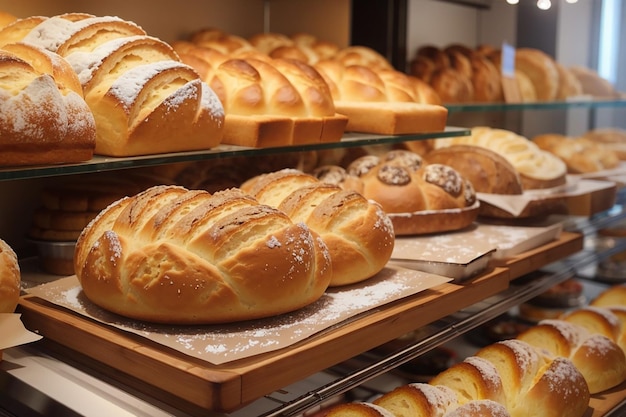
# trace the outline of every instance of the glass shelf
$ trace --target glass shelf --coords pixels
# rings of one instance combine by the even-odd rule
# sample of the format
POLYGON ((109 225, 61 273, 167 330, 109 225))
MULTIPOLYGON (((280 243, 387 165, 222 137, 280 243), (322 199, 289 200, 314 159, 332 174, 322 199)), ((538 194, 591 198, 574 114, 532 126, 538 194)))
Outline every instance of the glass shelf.
POLYGON ((107 157, 95 155, 91 160, 82 163, 4 168, 0 170, 0 181, 14 180, 96 172, 160 165, 182 162, 245 156, 257 156, 293 152, 327 149, 345 148, 398 143, 439 138, 470 135, 468 128, 447 127, 444 131, 393 136, 355 133, 347 133, 337 142, 266 148, 251 148, 228 145, 220 145, 215 148, 208 150, 130 157, 107 157))
POLYGON ((584 98, 577 98, 561 101, 554 101, 523 103, 462 103, 446 104, 445 106, 450 113, 471 112, 517 111, 536 110, 564 110, 578 108, 596 109, 597 108, 610 107, 615 108, 622 107, 626 107, 626 98, 610 99, 597 99, 582 97, 584 98))

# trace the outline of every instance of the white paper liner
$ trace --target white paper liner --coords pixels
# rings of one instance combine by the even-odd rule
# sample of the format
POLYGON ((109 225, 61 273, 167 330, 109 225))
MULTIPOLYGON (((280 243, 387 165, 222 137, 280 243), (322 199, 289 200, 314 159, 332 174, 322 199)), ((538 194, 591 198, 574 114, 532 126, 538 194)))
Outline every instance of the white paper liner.
POLYGON ((14 313, 0 313, 0 339, 0 351, 6 349, 40 340, 43 337, 25 329, 20 319, 21 315, 14 313))
POLYGON ((482 193, 476 193, 479 200, 501 209, 509 213, 514 216, 519 216, 529 204, 538 201, 579 196, 611 187, 614 185, 612 182, 579 178, 577 179, 568 177, 568 183, 565 187, 561 186, 553 189, 526 191, 520 195, 506 195, 482 193))
POLYGON ((152 324, 129 319, 110 313, 96 306, 85 298, 76 276, 63 278, 28 289, 28 293, 103 323, 147 338, 155 342, 189 355, 217 365, 287 347, 370 310, 450 281, 450 278, 392 266, 388 266, 375 276, 358 284, 330 289, 315 303, 298 311, 271 318, 233 324, 197 326, 176 326, 152 324))

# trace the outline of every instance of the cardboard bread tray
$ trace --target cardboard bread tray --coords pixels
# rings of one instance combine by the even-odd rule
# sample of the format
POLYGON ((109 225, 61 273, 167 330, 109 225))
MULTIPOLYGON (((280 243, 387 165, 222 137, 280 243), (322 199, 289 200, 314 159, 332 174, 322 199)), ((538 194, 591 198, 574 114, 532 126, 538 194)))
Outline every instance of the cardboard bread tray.
POLYGON ((208 411, 231 412, 263 396, 420 327, 426 325, 502 291, 509 286, 508 269, 495 267, 461 285, 445 283, 374 309, 321 333, 305 339, 287 348, 219 365, 215 365, 163 346, 144 337, 109 326, 35 296, 27 295, 22 298, 18 309, 27 328, 44 336, 44 340, 69 360, 76 361, 142 393, 154 397, 180 410, 193 415, 206 415, 208 411))
POLYGON ((539 269, 551 263, 565 258, 578 252, 584 248, 584 239, 583 234, 563 231, 557 239, 538 247, 508 258, 500 259, 493 259, 491 264, 501 267, 506 267, 509 271, 510 280, 514 280, 539 269))

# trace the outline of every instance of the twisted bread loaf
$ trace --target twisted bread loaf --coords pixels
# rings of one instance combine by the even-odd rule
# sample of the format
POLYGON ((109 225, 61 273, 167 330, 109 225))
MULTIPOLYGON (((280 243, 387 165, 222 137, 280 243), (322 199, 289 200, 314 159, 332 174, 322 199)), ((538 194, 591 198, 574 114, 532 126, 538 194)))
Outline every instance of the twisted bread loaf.
POLYGON ((9 244, 7 244, 4 240, 0 239, 0 313, 10 313, 14 312, 18 302, 20 294, 21 274, 17 256, 9 244))
POLYGON ((588 406, 589 394, 585 380, 571 361, 564 359, 555 360, 546 356, 532 345, 522 340, 505 340, 485 347, 478 351, 475 355, 488 361, 494 365, 502 382, 506 397, 506 407, 513 417, 533 415, 532 410, 544 410, 552 415, 581 416, 588 406), (549 390, 544 389, 549 386, 549 390))
POLYGON ((362 65, 345 65, 336 60, 323 60, 316 63, 315 67, 324 78, 330 89, 337 111, 349 117, 347 130, 384 134, 416 133, 442 131, 445 127, 447 116, 447 110, 438 104, 432 104, 433 91, 422 83, 416 82, 410 77, 392 69, 383 69, 375 70, 362 65), (431 91, 422 93, 425 88, 431 91))
POLYGON ((295 222, 305 223, 322 238, 328 247, 332 264, 332 277, 330 285, 335 286, 350 284, 362 281, 381 271, 391 257, 394 243, 394 229, 388 217, 377 203, 370 201, 355 191, 343 190, 337 186, 323 183, 312 176, 293 169, 285 169, 255 177, 242 184, 241 188, 262 203, 275 207, 284 212, 295 222))
POLYGON ((434 145, 436 149, 456 144, 462 144, 478 146, 491 149, 504 157, 515 167, 519 174, 525 190, 531 189, 550 188, 565 184, 567 171, 565 163, 554 155, 541 149, 535 144, 526 138, 508 130, 485 127, 474 127, 471 131, 471 135, 462 137, 446 138, 434 141, 434 145))
POLYGON ((145 31, 134 23, 114 17, 99 17, 83 14, 70 14, 38 19, 20 19, 0 31, 0 43, 15 40, 36 45, 59 54, 69 61, 81 82, 86 100, 94 115, 97 127, 96 154, 123 156, 206 149, 216 146, 222 138, 223 109, 216 96, 192 68, 182 63, 168 44, 147 35, 145 31))
POLYGON ((78 80, 68 62, 58 55, 35 46, 20 44, 6 44, 0 52, 0 165, 19 165, 78 162, 92 159, 96 140, 96 130, 94 118, 84 99, 78 80))
MULTIPOLYGON (((363 156, 352 162, 347 169, 348 174, 361 180, 359 187, 364 196, 379 203, 391 218, 397 235, 425 233, 459 229, 467 226, 475 220, 478 206, 473 186, 455 170, 447 165, 429 164, 420 156, 409 151, 395 150, 380 157, 373 155, 363 156)), ((344 184, 345 187, 352 187, 353 182, 344 184)))
POLYGON ((626 358, 621 348, 612 340, 601 334, 588 331, 582 326, 559 319, 551 319, 542 321, 518 335, 518 339, 548 352, 555 357, 569 358, 583 376, 590 393, 597 393, 615 386, 626 380, 626 358))
POLYGON ((156 186, 132 197, 119 200, 100 213, 83 231, 78 240, 74 257, 75 271, 85 294, 92 302, 108 310, 135 319, 167 323, 217 323, 268 317, 297 309, 316 301, 327 288, 332 272, 327 248, 317 234, 301 223, 295 224, 282 212, 260 203, 235 188, 213 194, 203 191, 192 191, 176 186, 156 186))

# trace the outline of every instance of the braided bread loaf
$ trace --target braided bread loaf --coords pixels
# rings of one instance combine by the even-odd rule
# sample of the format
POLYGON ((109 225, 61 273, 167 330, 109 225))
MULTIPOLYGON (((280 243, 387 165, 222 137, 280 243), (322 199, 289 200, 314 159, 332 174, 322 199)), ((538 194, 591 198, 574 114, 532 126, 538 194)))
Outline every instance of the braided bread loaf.
POLYGON ((583 326, 560 319, 553 319, 541 321, 518 335, 518 339, 526 342, 538 348, 543 349, 556 357, 562 357, 570 359, 583 376, 588 386, 590 393, 594 394, 611 388, 626 380, 626 358, 622 349, 610 338, 602 334, 586 330, 583 326))
POLYGON ((381 271, 391 257, 394 244, 394 232, 392 224, 380 206, 354 191, 342 190, 339 186, 323 183, 313 176, 294 169, 285 169, 255 177, 242 184, 241 188, 262 203, 275 207, 284 212, 295 222, 302 222, 306 224, 322 238, 328 247, 332 264, 332 277, 330 285, 335 286, 350 284, 362 281, 381 271))
POLYGON ((182 63, 170 46, 159 40, 148 36, 145 31, 134 23, 114 17, 101 17, 75 13, 46 18, 40 17, 20 19, 0 30, 0 45, 16 41, 39 46, 59 54, 69 61, 81 81, 85 98, 95 118, 97 133, 95 152, 102 155, 123 156, 206 149, 216 146, 222 138, 223 109, 215 94, 191 67, 182 63))
POLYGON ((364 196, 379 203, 391 218, 396 235, 421 234, 461 229, 472 223, 477 215, 478 205, 472 184, 461 176, 457 171, 447 165, 437 164, 428 164, 420 155, 404 150, 393 150, 382 156, 369 155, 358 158, 347 167, 347 174, 360 180, 360 182, 351 181, 343 183, 345 188, 358 187, 364 196))
POLYGON ((96 141, 96 130, 94 118, 84 99, 77 77, 67 61, 57 54, 35 46, 16 43, 4 45, 0 53, 0 165, 20 165, 81 162, 92 158, 96 141))
POLYGON ((92 302, 108 310, 135 319, 166 323, 220 323, 266 317, 298 309, 317 300, 327 288, 332 272, 327 248, 317 234, 301 223, 294 223, 282 212, 262 204, 235 188, 211 194, 205 191, 190 191, 180 186, 156 186, 134 196, 119 200, 100 213, 83 231, 77 242, 74 259, 75 271, 85 294, 92 302))

